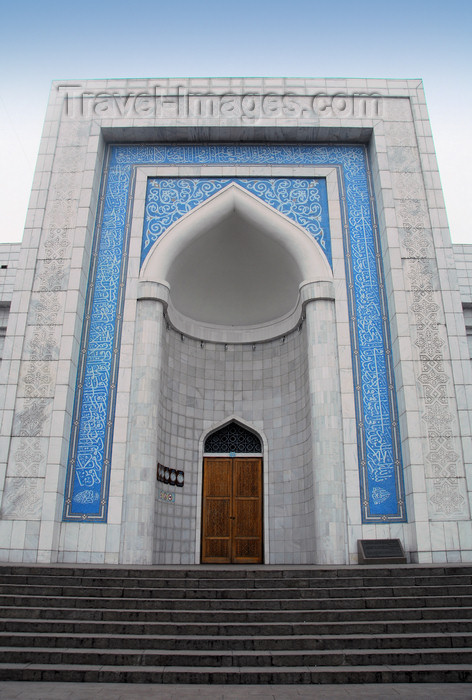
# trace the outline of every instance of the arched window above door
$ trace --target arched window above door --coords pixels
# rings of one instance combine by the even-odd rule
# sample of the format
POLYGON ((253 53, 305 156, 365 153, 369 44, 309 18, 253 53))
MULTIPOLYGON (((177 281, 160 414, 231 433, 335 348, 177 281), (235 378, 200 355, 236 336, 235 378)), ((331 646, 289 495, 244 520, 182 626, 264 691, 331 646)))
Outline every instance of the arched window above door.
POLYGON ((260 438, 255 434, 235 422, 231 422, 212 433, 206 438, 204 446, 204 452, 212 454, 219 453, 256 454, 262 453, 262 446, 260 438))

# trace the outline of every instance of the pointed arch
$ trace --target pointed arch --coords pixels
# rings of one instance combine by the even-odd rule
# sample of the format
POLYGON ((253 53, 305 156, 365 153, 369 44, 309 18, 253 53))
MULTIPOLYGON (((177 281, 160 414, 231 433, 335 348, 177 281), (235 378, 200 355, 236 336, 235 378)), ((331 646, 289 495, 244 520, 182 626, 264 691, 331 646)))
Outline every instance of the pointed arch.
POLYGON ((237 342, 238 332, 244 329, 253 334, 246 342, 282 335, 296 327, 302 311, 300 288, 308 283, 332 281, 332 273, 329 263, 318 243, 299 225, 234 182, 179 219, 155 244, 141 269, 140 283, 160 283, 169 289, 169 318, 177 329, 195 337, 237 342))
POLYGON ((221 427, 214 430, 207 435, 204 442, 204 454, 210 454, 215 453, 262 454, 262 441, 255 431, 243 427, 239 422, 233 419, 229 421, 221 427))
POLYGON ((320 246, 303 228, 259 198, 233 182, 175 222, 156 242, 145 260, 141 270, 140 279, 147 281, 165 281, 173 264, 189 244, 197 240, 209 230, 235 214, 265 232, 273 243, 278 243, 294 261, 298 268, 301 282, 308 281, 332 280, 332 272, 328 261, 320 246))

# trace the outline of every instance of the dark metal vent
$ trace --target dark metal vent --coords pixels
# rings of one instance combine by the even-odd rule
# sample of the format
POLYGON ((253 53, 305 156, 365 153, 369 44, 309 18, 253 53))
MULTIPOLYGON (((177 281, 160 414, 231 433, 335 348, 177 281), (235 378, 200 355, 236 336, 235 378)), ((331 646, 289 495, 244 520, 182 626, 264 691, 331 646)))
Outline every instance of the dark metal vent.
POLYGON ((258 453, 262 453, 262 446, 259 437, 236 423, 231 423, 209 435, 206 440, 204 449, 205 453, 258 453))

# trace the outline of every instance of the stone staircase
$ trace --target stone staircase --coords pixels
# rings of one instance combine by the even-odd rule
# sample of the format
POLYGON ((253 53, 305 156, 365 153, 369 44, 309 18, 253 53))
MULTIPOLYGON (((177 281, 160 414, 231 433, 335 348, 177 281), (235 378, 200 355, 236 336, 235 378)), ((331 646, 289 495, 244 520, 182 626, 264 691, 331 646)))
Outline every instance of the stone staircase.
POLYGON ((116 568, 84 566, 0 565, 0 680, 44 681, 230 684, 472 682, 472 566, 459 565, 371 567, 270 567, 116 568))

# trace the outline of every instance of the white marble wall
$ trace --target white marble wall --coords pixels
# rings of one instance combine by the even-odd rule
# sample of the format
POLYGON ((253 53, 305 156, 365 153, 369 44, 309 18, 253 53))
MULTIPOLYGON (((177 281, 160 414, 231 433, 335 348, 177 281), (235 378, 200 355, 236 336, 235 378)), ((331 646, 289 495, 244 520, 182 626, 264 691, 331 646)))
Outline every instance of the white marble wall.
POLYGON ((465 245, 463 244, 453 244, 453 250, 455 266, 461 299, 463 305, 472 305, 472 244, 465 245))
POLYGON ((185 338, 171 328, 164 333, 166 358, 163 363, 162 396, 160 412, 158 460, 164 465, 185 471, 185 484, 183 489, 174 489, 176 504, 156 502, 156 564, 190 564, 198 560, 196 531, 200 530, 202 449, 203 437, 213 428, 235 417, 264 437, 265 447, 263 458, 265 500, 266 562, 293 564, 312 562, 314 558, 314 510, 310 414, 305 330, 296 330, 285 338, 251 345, 212 343, 185 338))

